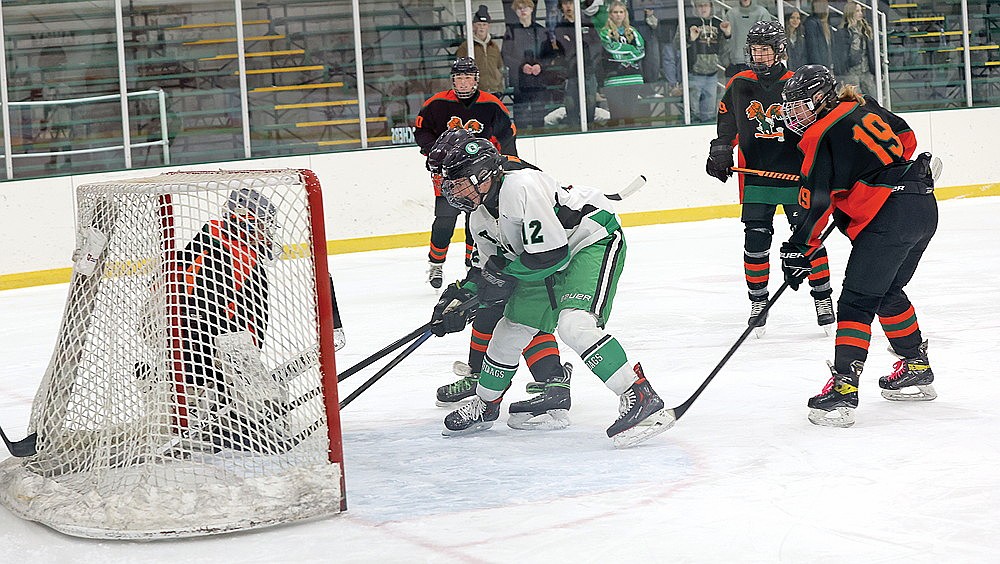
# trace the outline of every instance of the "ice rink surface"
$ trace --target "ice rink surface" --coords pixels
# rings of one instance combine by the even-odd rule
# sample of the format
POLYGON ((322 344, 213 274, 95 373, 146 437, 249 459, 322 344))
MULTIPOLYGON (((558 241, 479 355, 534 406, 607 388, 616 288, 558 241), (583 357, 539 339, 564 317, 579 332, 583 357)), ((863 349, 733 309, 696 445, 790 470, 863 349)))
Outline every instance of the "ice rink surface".
MULTIPOLYGON (((908 290, 929 345, 939 398, 933 402, 893 403, 880 398, 877 382, 895 360, 877 323, 861 385, 857 424, 849 429, 818 428, 807 422, 806 398, 819 392, 829 375, 824 360, 832 359, 833 343, 816 325, 808 291, 786 292, 773 307, 764 339, 749 338, 675 428, 631 450, 614 450, 604 430, 616 418, 617 398, 565 347, 562 358, 575 364, 570 429, 532 433, 507 428, 505 408, 493 429, 470 437, 442 438, 444 409, 434 406, 434 388, 453 380, 451 362, 466 359, 468 334, 432 338, 342 412, 349 511, 328 519, 227 536, 139 543, 82 541, 17 518, 0 507, 0 562, 17 562, 640 562, 995 563, 1000 546, 1000 371, 1000 197, 941 201, 941 225, 908 290)), ((749 309, 743 278, 741 225, 736 218, 625 229, 630 251, 609 326, 670 407, 680 404, 694 391, 744 330, 749 309)), ((436 295, 425 282, 426 248, 337 255, 330 258, 349 343, 336 360, 342 370, 423 324, 429 317, 436 295)), ((32 398, 53 349, 67 286, 61 285, 0 292, 0 423, 14 439, 24 437, 32 398)), ((838 232, 828 242, 836 297, 850 243, 838 232)), ((771 291, 781 282, 776 249, 788 232, 783 216, 776 218, 771 291)), ((461 245, 455 244, 446 267, 446 280, 461 276, 461 245)), ((342 398, 381 367, 380 363, 340 384, 342 398)), ((523 399, 527 370, 521 368, 507 399, 523 399)))

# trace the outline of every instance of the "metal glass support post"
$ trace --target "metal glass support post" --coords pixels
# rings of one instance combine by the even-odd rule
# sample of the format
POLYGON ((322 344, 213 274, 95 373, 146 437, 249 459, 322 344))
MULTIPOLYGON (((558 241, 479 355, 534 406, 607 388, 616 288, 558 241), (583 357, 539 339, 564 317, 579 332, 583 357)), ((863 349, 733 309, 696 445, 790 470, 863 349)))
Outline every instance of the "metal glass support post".
POLYGON ((359 0, 352 0, 352 10, 355 60, 357 83, 357 95, 359 122, 359 133, 362 149, 368 148, 366 98, 365 93, 364 70, 363 57, 361 43, 360 6, 359 0))
POLYGON ((6 39, 2 11, 2 3, 0 3, 0 102, 2 118, 4 158, 6 178, 13 179, 13 170, 12 147, 10 129, 10 112, 7 73, 7 59, 5 47, 6 39))
POLYGON ((122 0, 115 0, 115 16, 119 87, 120 111, 122 123, 122 132, 125 169, 132 169, 131 139, 130 134, 130 120, 128 108, 128 95, 125 62, 124 32, 123 21, 123 7, 122 0))
POLYGON ((239 77, 242 131, 245 158, 250 158, 252 154, 250 131, 246 62, 245 41, 242 7, 242 0, 234 0, 235 18, 237 46, 237 57, 239 77))

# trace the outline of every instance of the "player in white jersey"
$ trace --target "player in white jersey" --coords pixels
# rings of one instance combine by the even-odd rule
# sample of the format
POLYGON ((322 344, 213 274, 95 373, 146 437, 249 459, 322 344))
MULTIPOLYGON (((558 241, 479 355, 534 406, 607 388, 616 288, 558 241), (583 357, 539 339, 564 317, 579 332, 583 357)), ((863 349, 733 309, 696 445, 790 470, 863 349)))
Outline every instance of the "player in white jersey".
POLYGON ((639 362, 630 362, 620 343, 603 329, 611 310, 626 251, 622 228, 609 200, 600 191, 579 187, 563 188, 554 178, 515 157, 501 157, 492 145, 478 138, 453 149, 444 160, 442 192, 452 206, 469 213, 469 224, 480 255, 483 280, 476 293, 485 306, 505 302, 504 315, 497 325, 487 351, 474 400, 445 417, 445 436, 489 429, 498 417, 500 404, 516 370, 521 352, 538 331, 559 331, 560 339, 579 354, 588 366, 620 399, 619 418, 606 430, 617 446, 631 446, 669 428, 674 423, 663 403, 644 376, 639 362))

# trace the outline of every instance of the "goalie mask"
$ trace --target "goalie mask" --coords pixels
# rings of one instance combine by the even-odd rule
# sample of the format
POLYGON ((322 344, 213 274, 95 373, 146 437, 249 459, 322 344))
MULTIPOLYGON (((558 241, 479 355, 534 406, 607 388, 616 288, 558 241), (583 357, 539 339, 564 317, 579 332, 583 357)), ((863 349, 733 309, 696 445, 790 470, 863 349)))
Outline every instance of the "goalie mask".
POLYGON ((798 69, 792 77, 785 83, 782 93, 783 102, 782 109, 785 123, 789 129, 799 135, 803 135, 808 128, 821 117, 831 110, 836 103, 835 80, 831 71, 822 65, 805 65, 798 69))
POLYGON ((427 155, 426 162, 426 167, 429 172, 440 175, 444 159, 451 150, 456 147, 474 140, 475 138, 474 134, 463 128, 457 129, 450 129, 441 134, 436 140, 427 155))
POLYGON ((498 189, 502 176, 503 158, 488 140, 476 138, 451 150, 445 158, 442 165, 442 172, 444 179, 442 183, 441 192, 451 206, 463 211, 471 212, 480 206, 491 191, 498 189))
POLYGON ((451 69, 450 76, 453 88, 456 94, 459 99, 467 99, 472 97, 478 90, 479 80, 480 76, 478 67, 473 59, 469 57, 460 57, 452 64, 451 69))
POLYGON ((274 205, 270 203, 268 199, 257 191, 249 188, 243 188, 231 192, 225 206, 227 213, 227 229, 232 236, 244 241, 265 258, 269 260, 274 259, 280 249, 275 234, 277 227, 276 221, 277 211, 274 205))
POLYGON ((780 23, 771 21, 760 21, 753 24, 748 32, 745 53, 747 64, 758 76, 766 76, 777 70, 784 70, 780 63, 786 59, 787 40, 784 28, 780 23), (765 48, 770 46, 770 50, 765 48))

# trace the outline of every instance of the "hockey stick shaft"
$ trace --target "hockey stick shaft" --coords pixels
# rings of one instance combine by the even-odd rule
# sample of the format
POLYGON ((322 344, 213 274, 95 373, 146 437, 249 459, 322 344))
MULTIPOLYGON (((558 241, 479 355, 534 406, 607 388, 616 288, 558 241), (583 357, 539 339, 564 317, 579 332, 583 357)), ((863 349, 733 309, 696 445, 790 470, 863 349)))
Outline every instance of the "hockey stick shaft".
POLYGON ((433 334, 428 328, 425 332, 384 367, 371 377, 358 388, 340 402, 339 406, 341 410, 349 404, 371 386, 408 356, 427 340, 433 334))
POLYGON ((615 201, 620 201, 630 196, 639 190, 648 181, 644 175, 638 175, 632 182, 619 192, 612 194, 604 194, 609 199, 615 201))
POLYGON ((783 180, 796 181, 800 180, 800 176, 796 174, 787 173, 738 167, 731 167, 732 172, 737 173, 748 174, 763 177, 783 180))
MULTIPOLYGON (((401 347, 412 341, 430 329, 432 323, 428 322, 414 330, 405 336, 392 343, 353 366, 338 374, 338 383, 353 375, 401 347)), ((459 311, 467 311, 478 305, 479 301, 477 297, 473 297, 459 305, 456 309, 459 311)))
MULTIPOLYGON (((692 395, 682 403, 669 411, 675 420, 680 419, 707 387, 728 361, 748 337, 756 329, 755 325, 749 325, 707 377, 692 395)), ((765 317, 773 305, 790 285, 786 280, 767 302, 757 317, 761 318, 765 317)), ((821 243, 827 238, 835 227, 832 223, 822 234, 820 238, 821 243)))
POLYGON ((19 441, 11 441, 1 427, 0 429, 0 435, 11 455, 19 458, 31 456, 37 454, 37 433, 32 433, 25 438, 19 441))

